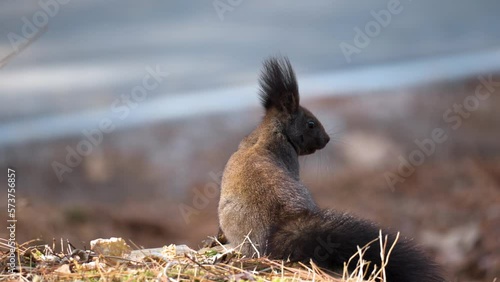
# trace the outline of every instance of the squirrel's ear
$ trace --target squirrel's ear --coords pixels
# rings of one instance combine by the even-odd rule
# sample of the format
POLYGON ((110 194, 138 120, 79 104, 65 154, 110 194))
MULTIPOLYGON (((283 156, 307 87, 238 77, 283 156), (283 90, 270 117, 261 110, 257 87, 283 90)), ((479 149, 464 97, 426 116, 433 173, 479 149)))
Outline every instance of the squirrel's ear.
POLYGON ((262 104, 266 110, 273 108, 292 114, 299 109, 299 98, 298 87, 295 75, 289 60, 285 57, 283 58, 271 58, 265 61, 264 64, 259 83, 261 88, 260 92, 260 96, 262 104))

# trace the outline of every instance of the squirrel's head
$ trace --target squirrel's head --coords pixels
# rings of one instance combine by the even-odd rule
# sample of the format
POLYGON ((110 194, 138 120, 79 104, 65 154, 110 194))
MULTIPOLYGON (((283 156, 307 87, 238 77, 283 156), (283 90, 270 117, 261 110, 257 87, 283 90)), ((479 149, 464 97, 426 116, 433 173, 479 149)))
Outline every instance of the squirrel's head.
POLYGON ((270 58, 264 62, 264 65, 260 80, 261 89, 260 94, 261 101, 266 111, 266 115, 272 115, 273 119, 278 121, 279 125, 279 133, 284 135, 294 148, 299 155, 305 155, 314 153, 317 150, 324 148, 330 139, 319 120, 307 109, 299 105, 299 97, 298 86, 294 72, 288 58, 270 58))

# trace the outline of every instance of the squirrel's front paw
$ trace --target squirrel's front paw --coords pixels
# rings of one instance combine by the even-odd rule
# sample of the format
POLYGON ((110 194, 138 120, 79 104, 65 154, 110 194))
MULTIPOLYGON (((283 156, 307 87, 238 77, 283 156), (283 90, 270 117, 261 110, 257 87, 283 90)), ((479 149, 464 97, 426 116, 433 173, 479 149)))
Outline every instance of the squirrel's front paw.
POLYGON ((202 241, 202 244, 203 248, 211 248, 223 244, 223 245, 228 243, 228 241, 225 235, 221 229, 219 228, 217 235, 215 237, 211 237, 202 241))

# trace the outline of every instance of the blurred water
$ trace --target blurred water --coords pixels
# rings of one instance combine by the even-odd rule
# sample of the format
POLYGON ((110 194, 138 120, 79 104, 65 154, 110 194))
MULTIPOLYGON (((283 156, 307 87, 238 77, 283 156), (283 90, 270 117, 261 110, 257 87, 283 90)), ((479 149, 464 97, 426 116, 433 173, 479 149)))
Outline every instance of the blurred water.
MULTIPOLYGON (((500 9, 500 2, 495 0, 471 1, 464 0, 422 1, 401 0, 349 1, 334 0, 309 2, 297 1, 183 1, 70 1, 43 0, 39 1, 0 1, 0 58, 11 54, 14 50, 8 36, 13 33, 22 35, 27 21, 33 23, 44 19, 38 15, 53 13, 47 17, 48 29, 34 43, 8 60, 0 72, 0 119, 3 123, 0 140, 6 141, 13 132, 5 130, 21 122, 32 122, 30 127, 34 128, 48 124, 34 121, 58 121, 76 133, 83 128, 77 124, 98 121, 118 96, 128 92, 142 80, 146 67, 159 65, 170 74, 167 80, 157 87, 145 103, 156 110, 153 115, 187 115, 238 107, 256 99, 254 86, 262 60, 270 55, 281 53, 290 57, 298 73, 311 79, 306 89, 318 87, 326 91, 348 91, 358 87, 370 88, 374 85, 387 85, 432 76, 427 73, 442 58, 448 61, 448 67, 433 72, 445 71, 450 73, 432 75, 452 77, 455 72, 490 71, 497 62, 495 51, 484 51, 500 45, 500 18, 497 14, 500 9), (364 29, 374 18, 373 14, 386 9, 398 1, 400 13, 391 15, 391 19, 359 54, 353 54, 349 63, 340 47, 342 42, 354 45, 355 28, 364 29), (418 61, 425 57, 426 66, 411 64, 405 67, 415 67, 398 75, 397 71, 388 76, 379 66, 396 66, 399 61, 418 61), (81 121, 71 124, 59 120, 67 114, 81 121), (464 51, 468 52, 466 56, 448 57, 464 51), (215 6, 228 8, 224 13, 218 12, 215 6), (241 93, 237 98, 230 96, 233 92, 241 93), (329 87, 314 86, 325 82, 329 87), (226 89, 221 94, 212 89, 226 89)), ((136 113, 124 122, 131 125, 140 121, 141 115, 136 113)), ((47 128, 38 128, 42 132, 50 132, 47 128)))
MULTIPOLYGON (((168 95, 144 102, 135 108, 130 108, 126 118, 120 118, 121 112, 109 108, 79 112, 71 114, 57 115, 11 122, 0 126, 0 146, 31 140, 46 139, 81 134, 85 130, 89 131, 96 130, 103 120, 109 120, 115 128, 121 128, 159 121, 171 120, 209 114, 235 111, 258 106, 258 85, 246 86, 168 95)), ((411 61, 403 63, 392 63, 338 72, 331 72, 299 78, 299 82, 302 102, 313 98, 340 95, 358 95, 398 87, 407 87, 423 83, 429 83, 435 81, 464 78, 481 73, 500 71, 500 48, 489 52, 473 53, 411 61)))

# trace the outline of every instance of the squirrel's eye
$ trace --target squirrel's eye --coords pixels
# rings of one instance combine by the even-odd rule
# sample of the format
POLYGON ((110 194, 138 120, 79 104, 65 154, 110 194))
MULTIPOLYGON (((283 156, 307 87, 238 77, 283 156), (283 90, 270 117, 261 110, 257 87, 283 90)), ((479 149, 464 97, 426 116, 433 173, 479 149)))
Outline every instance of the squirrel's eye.
POLYGON ((307 124, 308 128, 314 128, 315 126, 315 122, 313 121, 308 121, 307 124))

